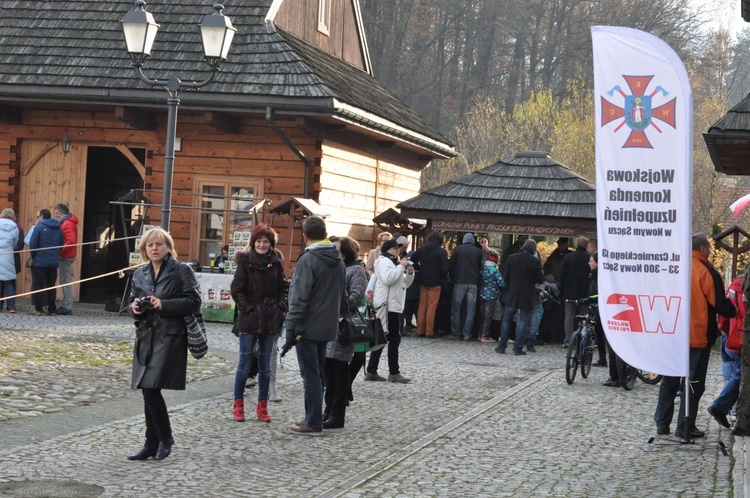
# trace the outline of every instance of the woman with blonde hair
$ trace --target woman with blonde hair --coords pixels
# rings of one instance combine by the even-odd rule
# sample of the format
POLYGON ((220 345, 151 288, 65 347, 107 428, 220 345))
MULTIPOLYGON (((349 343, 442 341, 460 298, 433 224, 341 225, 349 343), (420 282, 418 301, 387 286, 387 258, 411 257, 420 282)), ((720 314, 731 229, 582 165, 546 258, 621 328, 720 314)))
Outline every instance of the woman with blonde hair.
POLYGON ((150 262, 136 270, 133 276, 130 298, 130 309, 136 320, 137 334, 134 350, 131 389, 142 389, 146 426, 146 441, 144 447, 137 453, 127 458, 131 460, 145 460, 151 457, 159 461, 169 456, 174 441, 168 411, 160 389, 184 390, 186 385, 187 351, 187 329, 183 317, 199 312, 201 303, 199 285, 190 266, 178 261, 173 240, 169 233, 158 227, 147 232, 141 239, 138 250, 142 258, 150 262))

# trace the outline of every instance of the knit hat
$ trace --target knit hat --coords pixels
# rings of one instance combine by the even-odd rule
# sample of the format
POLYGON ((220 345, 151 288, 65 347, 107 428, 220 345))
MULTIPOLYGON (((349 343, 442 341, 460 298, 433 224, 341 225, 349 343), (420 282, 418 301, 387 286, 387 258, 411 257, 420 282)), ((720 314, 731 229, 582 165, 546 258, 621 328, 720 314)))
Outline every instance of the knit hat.
POLYGON ((496 263, 498 262, 498 258, 497 254, 489 254, 487 258, 487 261, 492 261, 490 262, 496 263))
POLYGON ((391 239, 385 242, 384 242, 381 248, 381 252, 386 254, 388 250, 394 247, 402 247, 402 243, 401 245, 397 240, 391 239))

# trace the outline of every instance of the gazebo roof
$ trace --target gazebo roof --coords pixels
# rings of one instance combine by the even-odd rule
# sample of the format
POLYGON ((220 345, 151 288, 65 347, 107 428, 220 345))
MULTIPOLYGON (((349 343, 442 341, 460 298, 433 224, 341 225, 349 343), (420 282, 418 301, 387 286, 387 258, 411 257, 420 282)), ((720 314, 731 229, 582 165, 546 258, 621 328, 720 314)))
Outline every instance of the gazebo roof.
POLYGON ((750 95, 748 95, 730 110, 722 118, 709 128, 708 132, 703 134, 710 156, 716 171, 731 175, 750 175, 750 95))
POLYGON ((550 235, 573 235, 581 233, 593 234, 596 230, 596 190, 593 184, 541 152, 521 152, 512 157, 501 160, 487 167, 427 191, 398 205, 403 216, 411 218, 423 218, 431 220, 433 229, 550 235))

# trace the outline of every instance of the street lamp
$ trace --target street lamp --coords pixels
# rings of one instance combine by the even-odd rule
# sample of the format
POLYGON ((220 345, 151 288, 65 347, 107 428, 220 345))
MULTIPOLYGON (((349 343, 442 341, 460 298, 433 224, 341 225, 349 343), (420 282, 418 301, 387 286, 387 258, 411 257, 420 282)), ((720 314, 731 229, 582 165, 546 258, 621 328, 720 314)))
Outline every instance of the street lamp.
POLYGON ((223 5, 217 3, 213 5, 214 12, 204 17, 203 22, 199 25, 206 60, 211 70, 210 74, 205 80, 197 82, 186 82, 174 77, 163 79, 152 79, 145 76, 142 68, 144 63, 149 56, 159 27, 152 14, 145 10, 146 2, 142 0, 137 0, 135 9, 127 13, 121 21, 128 53, 140 79, 151 86, 164 88, 169 94, 167 101, 168 113, 163 200, 162 205, 161 228, 169 230, 176 131, 177 110, 180 102, 178 97, 181 90, 201 88, 211 82, 226 58, 236 31, 229 18, 222 14, 223 5))

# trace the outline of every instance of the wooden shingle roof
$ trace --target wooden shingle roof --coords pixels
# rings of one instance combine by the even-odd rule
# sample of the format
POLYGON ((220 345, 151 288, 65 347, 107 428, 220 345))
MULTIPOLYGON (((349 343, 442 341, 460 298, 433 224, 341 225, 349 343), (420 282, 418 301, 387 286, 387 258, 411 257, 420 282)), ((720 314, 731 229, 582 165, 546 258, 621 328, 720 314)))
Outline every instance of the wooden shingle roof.
POLYGON ((710 156, 716 171, 731 175, 750 175, 750 135, 750 95, 748 95, 725 114, 722 118, 709 128, 708 132, 703 134, 710 156))
POLYGON ((474 231, 489 231, 537 234, 565 234, 559 229, 565 229, 571 234, 580 232, 591 233, 595 232, 596 212, 596 190, 593 184, 552 159, 547 154, 535 152, 521 152, 515 156, 501 160, 487 167, 427 191, 398 205, 404 216, 431 219, 434 228, 467 230, 471 224, 490 224, 498 227, 476 227, 474 231))
MULTIPOLYGON (((270 106, 279 111, 326 115, 380 131, 416 144, 440 155, 454 156, 455 152, 447 139, 366 72, 301 40, 264 21, 273 0, 236 0, 226 2, 224 11, 238 30, 227 61, 213 82, 204 89, 182 93, 182 104, 239 112, 258 111, 270 106)), ((36 1, 0 0, 3 13, 0 17, 0 100, 8 102, 32 99, 113 104, 153 105, 164 101, 164 92, 147 86, 137 76, 126 53, 120 20, 134 5, 133 0, 121 0, 73 2, 56 0, 36 1)), ((161 26, 151 56, 143 68, 147 76, 161 78, 174 76, 186 80, 202 80, 208 75, 197 26, 204 16, 213 12, 211 4, 189 0, 154 0, 146 6, 161 26)))

